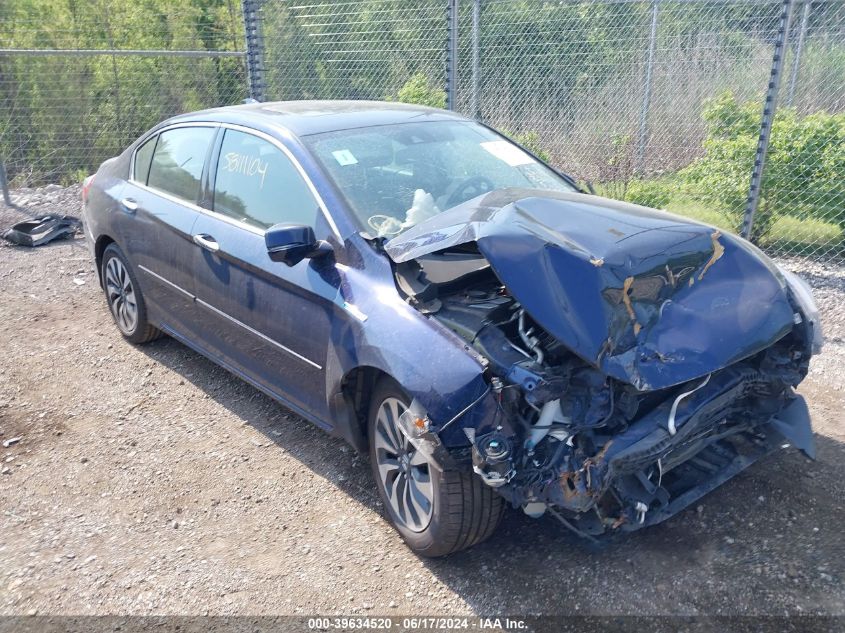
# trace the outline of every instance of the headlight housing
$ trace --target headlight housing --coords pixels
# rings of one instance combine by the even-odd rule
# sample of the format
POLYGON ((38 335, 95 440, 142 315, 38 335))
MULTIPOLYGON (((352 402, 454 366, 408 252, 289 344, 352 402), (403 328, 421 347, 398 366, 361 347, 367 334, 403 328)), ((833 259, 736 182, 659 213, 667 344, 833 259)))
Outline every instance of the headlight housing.
POLYGON ((802 317, 809 322, 812 328, 813 337, 812 344, 812 350, 813 354, 817 354, 821 351, 823 344, 823 338, 820 315, 818 307, 813 296, 812 290, 808 283, 794 273, 778 266, 781 273, 785 279, 790 290, 802 313, 802 317))

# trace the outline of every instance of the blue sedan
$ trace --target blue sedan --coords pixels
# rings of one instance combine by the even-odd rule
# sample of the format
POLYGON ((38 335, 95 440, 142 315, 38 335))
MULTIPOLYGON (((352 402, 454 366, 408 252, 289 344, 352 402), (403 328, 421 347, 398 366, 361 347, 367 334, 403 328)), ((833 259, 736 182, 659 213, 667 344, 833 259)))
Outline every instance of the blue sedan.
POLYGON ((84 181, 84 230, 116 325, 126 340, 139 345, 166 334, 203 354, 315 424, 369 454, 375 481, 389 519, 414 552, 439 557, 483 541, 494 531, 507 504, 535 518, 547 514, 585 538, 596 539, 660 523, 770 452, 790 444, 813 456, 814 446, 806 402, 794 391, 822 343, 817 311, 809 287, 738 237, 685 218, 584 193, 567 177, 489 127, 446 111, 389 102, 288 102, 252 104, 190 113, 162 122, 84 181))

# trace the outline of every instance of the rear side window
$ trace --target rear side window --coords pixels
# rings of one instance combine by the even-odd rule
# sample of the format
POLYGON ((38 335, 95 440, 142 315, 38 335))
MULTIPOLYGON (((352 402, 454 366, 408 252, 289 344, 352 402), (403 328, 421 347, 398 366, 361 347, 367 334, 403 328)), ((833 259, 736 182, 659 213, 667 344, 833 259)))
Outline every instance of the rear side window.
POLYGON ((294 165, 281 150, 270 142, 246 133, 228 129, 225 133, 216 172, 213 208, 216 212, 233 218, 261 229, 283 222, 315 226, 319 207, 308 186, 294 165))
POLYGON ((134 180, 143 184, 147 184, 147 179, 149 174, 151 161, 158 136, 156 135, 144 143, 141 147, 136 150, 134 168, 134 180))
POLYGON ((148 186, 168 193, 190 202, 195 202, 198 196, 203 165, 215 129, 207 127, 186 127, 174 129, 161 133, 153 154, 152 162, 149 171, 148 186))

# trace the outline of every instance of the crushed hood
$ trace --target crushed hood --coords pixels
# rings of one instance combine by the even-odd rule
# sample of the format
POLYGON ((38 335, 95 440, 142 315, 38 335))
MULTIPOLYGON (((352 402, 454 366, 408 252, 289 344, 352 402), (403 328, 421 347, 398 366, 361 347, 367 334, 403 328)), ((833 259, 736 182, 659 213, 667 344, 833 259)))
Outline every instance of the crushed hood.
POLYGON ((697 378, 758 352, 789 332, 793 325, 793 313, 782 278, 768 258, 745 241, 702 224, 659 211, 583 194, 506 188, 480 196, 413 227, 385 244, 388 255, 398 263, 473 242, 501 281, 535 321, 578 356, 610 376, 629 383, 643 391, 669 387, 697 378))

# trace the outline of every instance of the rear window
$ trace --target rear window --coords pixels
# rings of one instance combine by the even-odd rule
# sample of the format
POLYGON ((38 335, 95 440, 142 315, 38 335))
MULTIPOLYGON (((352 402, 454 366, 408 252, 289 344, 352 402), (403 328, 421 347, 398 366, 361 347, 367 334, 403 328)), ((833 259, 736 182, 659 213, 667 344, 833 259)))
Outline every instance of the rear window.
POLYGON ((168 193, 190 202, 195 202, 198 196, 203 166, 209 146, 215 132, 215 128, 203 127, 187 127, 173 129, 160 134, 154 151, 147 184, 151 187, 168 193))
POLYGON ((134 168, 134 180, 143 184, 147 184, 147 179, 149 174, 151 161, 158 137, 158 134, 143 144, 141 147, 136 150, 134 168))

